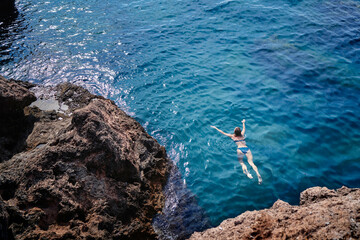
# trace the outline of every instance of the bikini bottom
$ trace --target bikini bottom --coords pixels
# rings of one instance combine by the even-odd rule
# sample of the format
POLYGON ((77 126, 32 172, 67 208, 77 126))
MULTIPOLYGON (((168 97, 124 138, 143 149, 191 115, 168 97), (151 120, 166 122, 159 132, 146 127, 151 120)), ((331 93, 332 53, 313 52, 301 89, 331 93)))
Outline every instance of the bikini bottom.
POLYGON ((249 150, 249 148, 247 147, 239 147, 238 149, 244 154, 246 154, 249 150))

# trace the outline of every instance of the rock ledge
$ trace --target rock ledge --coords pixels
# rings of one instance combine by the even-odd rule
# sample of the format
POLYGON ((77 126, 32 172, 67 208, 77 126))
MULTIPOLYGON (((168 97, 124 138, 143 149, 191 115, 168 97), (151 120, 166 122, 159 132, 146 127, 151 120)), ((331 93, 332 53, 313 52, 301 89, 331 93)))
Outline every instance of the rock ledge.
POLYGON ((324 187, 314 187, 308 189, 301 193, 300 200, 300 206, 293 206, 280 200, 276 201, 271 208, 259 211, 248 211, 235 218, 223 221, 218 227, 212 228, 200 233, 196 232, 190 238, 191 240, 214 239, 360 239, 360 189, 351 189, 344 187, 337 190, 330 190, 324 187))

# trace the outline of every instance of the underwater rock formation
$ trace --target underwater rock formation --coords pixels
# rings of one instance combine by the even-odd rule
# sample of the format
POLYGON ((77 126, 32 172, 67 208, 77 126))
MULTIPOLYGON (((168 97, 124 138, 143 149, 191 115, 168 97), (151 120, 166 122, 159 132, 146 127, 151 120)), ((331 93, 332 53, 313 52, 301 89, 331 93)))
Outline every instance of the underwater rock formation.
MULTIPOLYGON (((20 152, 4 155, 0 168, 0 239, 156 239, 157 236, 152 226, 153 217, 161 212, 164 202, 162 190, 166 182, 171 165, 164 148, 146 132, 141 125, 122 111, 111 101, 91 94, 83 88, 70 84, 63 84, 48 90, 36 86, 37 101, 28 106, 36 98, 27 88, 15 82, 1 78, 1 113, 15 111, 18 115, 25 106, 23 117, 34 119, 27 130, 24 147, 20 152), (20 91, 24 98, 11 97, 7 99, 5 94, 20 91), (51 105, 53 109, 40 109, 46 104, 51 105), (8 91, 10 85, 15 91, 8 91)), ((0 145, 2 152, 4 145, 0 145)))
POLYGON ((162 213, 157 215, 154 219, 153 225, 158 236, 159 240, 181 240, 189 238, 194 231, 202 231, 211 227, 212 226, 209 218, 204 210, 198 204, 196 197, 186 186, 183 182, 183 179, 177 167, 176 166, 171 169, 168 182, 163 190, 166 197, 165 204, 163 208, 162 213))
POLYGON ((287 203, 280 200, 276 201, 271 208, 259 211, 248 211, 235 218, 225 220, 217 227, 209 229, 203 232, 196 232, 190 238, 191 240, 230 239, 360 239, 360 189, 351 189, 344 187, 337 190, 330 190, 324 187, 313 187, 302 192, 300 198, 300 206, 292 206, 287 203))

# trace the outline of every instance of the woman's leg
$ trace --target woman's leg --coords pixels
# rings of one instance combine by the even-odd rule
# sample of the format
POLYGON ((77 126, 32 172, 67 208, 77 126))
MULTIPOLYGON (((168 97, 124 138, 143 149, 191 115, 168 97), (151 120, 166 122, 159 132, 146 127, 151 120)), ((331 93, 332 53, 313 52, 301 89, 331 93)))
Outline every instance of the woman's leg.
MULTIPOLYGON (((251 179, 253 178, 251 174, 248 171, 246 166, 243 161, 244 154, 242 152, 240 153, 238 152, 238 159, 242 168, 244 174, 251 179)), ((237 150, 239 151, 241 150, 237 150)))
POLYGON ((246 155, 248 162, 253 169, 256 173, 258 178, 258 183, 260 184, 262 183, 262 179, 260 173, 259 175, 258 169, 254 163, 253 162, 253 156, 250 150, 246 153, 246 155))

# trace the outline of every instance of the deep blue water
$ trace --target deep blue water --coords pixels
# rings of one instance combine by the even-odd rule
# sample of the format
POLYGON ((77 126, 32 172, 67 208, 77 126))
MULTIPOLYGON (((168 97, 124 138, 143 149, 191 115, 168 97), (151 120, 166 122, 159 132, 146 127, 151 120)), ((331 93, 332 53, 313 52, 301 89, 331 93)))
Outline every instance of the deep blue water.
POLYGON ((18 0, 19 16, 8 26, 1 25, 0 73, 6 77, 53 85, 68 81, 84 86, 93 92, 112 99, 123 109, 143 124, 147 131, 166 147, 169 155, 180 168, 184 183, 195 195, 214 225, 248 210, 269 208, 278 198, 298 205, 300 192, 311 186, 325 186, 329 188, 360 187, 360 1, 351 0, 307 1, 273 0, 249 1, 192 0, 188 1, 80 0, 74 1, 64 0, 52 1, 18 0), (258 186, 256 179, 250 180, 244 175, 236 158, 236 147, 233 142, 209 127, 214 124, 230 134, 244 117, 247 121, 247 141, 264 182, 258 186))

